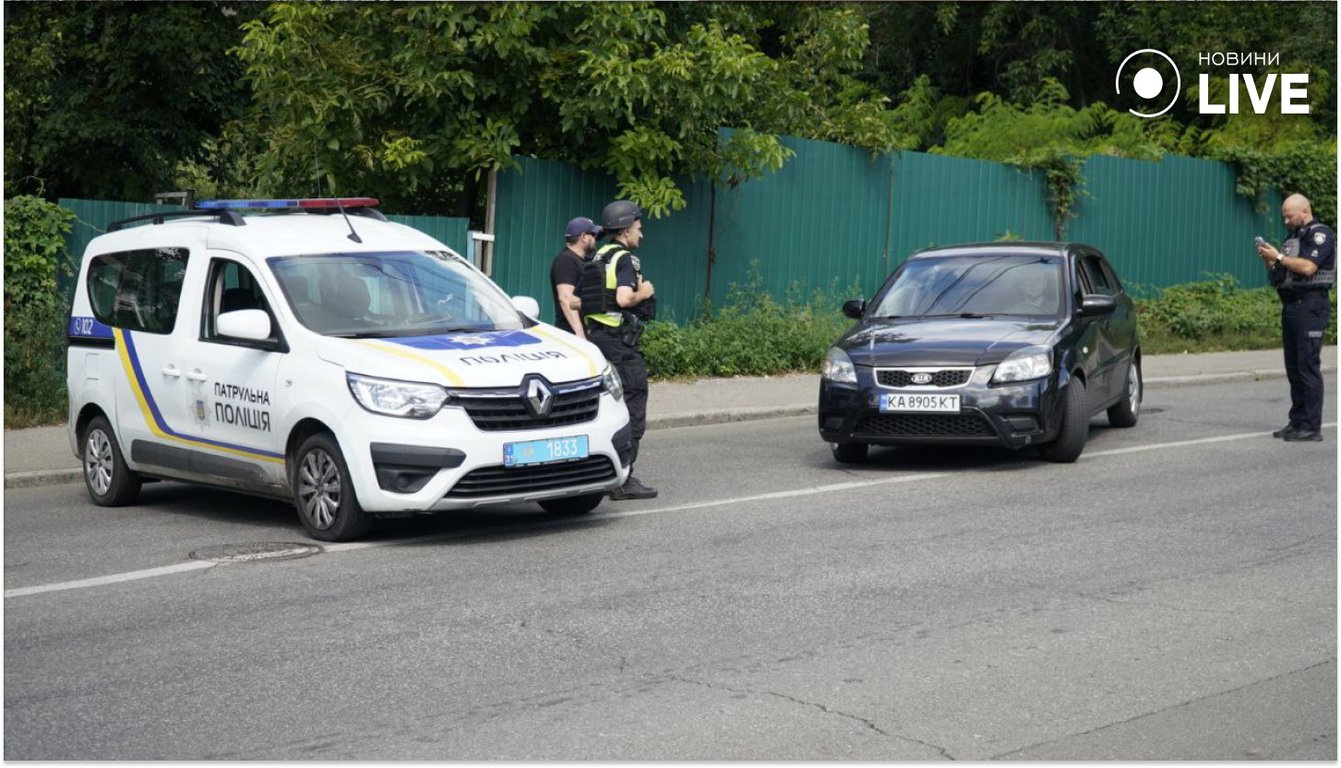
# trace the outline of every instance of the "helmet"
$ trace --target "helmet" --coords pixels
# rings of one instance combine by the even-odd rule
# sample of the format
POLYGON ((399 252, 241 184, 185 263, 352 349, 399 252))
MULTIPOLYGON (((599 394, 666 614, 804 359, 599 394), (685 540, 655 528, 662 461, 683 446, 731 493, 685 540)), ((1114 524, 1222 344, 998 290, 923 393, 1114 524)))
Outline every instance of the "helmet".
POLYGON ((622 230, 630 226, 643 215, 636 203, 625 200, 617 200, 604 207, 601 216, 602 228, 608 232, 622 230))

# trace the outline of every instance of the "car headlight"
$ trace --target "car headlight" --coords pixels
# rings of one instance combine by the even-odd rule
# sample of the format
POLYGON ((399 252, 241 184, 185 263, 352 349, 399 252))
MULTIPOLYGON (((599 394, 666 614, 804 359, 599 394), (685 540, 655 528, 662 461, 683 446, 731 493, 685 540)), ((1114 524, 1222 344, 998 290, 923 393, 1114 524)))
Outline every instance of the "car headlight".
POLYGON ((1052 355, 1049 349, 1042 347, 1027 347, 1011 354, 998 365, 992 377, 992 383, 1002 383, 1023 381, 1045 377, 1052 372, 1052 355))
POLYGON ((601 375, 601 382, 604 390, 610 394, 617 401, 622 399, 623 395, 622 383, 617 373, 612 366, 607 365, 601 375))
POLYGON ((857 378, 855 367, 850 358, 844 351, 836 347, 831 347, 827 353, 824 360, 822 370, 822 378, 835 383, 857 385, 857 378))
POLYGON ((377 378, 347 372, 347 383, 354 398, 362 407, 371 412, 391 416, 420 419, 429 418, 439 411, 449 396, 446 389, 435 384, 399 381, 377 378))

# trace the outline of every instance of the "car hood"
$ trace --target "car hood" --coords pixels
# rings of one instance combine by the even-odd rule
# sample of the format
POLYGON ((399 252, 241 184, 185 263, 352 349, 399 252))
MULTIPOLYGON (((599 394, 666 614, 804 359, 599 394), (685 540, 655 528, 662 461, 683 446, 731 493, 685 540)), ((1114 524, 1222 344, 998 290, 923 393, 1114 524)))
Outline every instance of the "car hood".
POLYGON ((899 319, 875 321, 856 327, 836 344, 847 353, 855 364, 868 366, 909 365, 978 365, 998 363, 1012 352, 1024 347, 1047 343, 1057 331, 1061 321, 1054 320, 1045 322, 997 319, 934 318, 930 319, 899 319))
POLYGON ((353 339, 322 337, 317 354, 325 361, 341 366, 348 372, 407 381, 430 382, 452 387, 503 387, 520 385, 525 374, 538 373, 554 384, 594 377, 607 365, 598 347, 544 324, 526 329, 385 338, 353 339))

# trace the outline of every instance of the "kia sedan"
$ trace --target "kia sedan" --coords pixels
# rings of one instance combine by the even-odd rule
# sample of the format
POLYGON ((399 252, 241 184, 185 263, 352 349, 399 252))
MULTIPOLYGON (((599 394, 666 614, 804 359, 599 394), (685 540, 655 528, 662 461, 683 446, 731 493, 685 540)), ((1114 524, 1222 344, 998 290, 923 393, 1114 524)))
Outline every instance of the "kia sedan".
POLYGON ((1001 242, 934 248, 915 253, 892 274, 869 303, 859 298, 845 303, 843 312, 859 322, 826 353, 820 385, 818 415, 819 432, 841 464, 864 461, 871 445, 932 444, 1001 446, 1013 449, 1036 446, 1044 459, 1073 463, 1084 450, 1090 418, 1103 410, 1115 428, 1136 425, 1142 398, 1141 355, 1134 304, 1107 259, 1096 248, 1076 243, 1001 242))

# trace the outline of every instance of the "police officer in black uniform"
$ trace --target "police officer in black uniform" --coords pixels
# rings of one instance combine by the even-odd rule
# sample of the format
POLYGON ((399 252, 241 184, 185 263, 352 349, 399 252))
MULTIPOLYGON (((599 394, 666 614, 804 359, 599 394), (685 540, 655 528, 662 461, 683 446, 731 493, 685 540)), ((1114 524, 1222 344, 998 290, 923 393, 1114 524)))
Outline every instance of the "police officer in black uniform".
POLYGON ((1302 195, 1296 194, 1287 197, 1282 206, 1282 218, 1291 232, 1280 250, 1266 243, 1258 244, 1257 251, 1269 270, 1271 283, 1275 287, 1282 302, 1282 329, 1284 357, 1292 404, 1289 413, 1289 423, 1272 435, 1287 441, 1322 441, 1321 428, 1324 393, 1324 383, 1321 371, 1321 351, 1324 333, 1330 319, 1329 291, 1335 283, 1335 242, 1333 230, 1313 218, 1310 201, 1302 195))
POLYGON ((640 441, 645 431, 648 384, 646 365, 639 343, 643 325, 655 317, 654 284, 642 278, 640 261, 633 253, 639 246, 643 238, 640 208, 630 201, 621 200, 610 203, 602 210, 602 234, 614 238, 589 257, 591 264, 600 266, 599 272, 588 265, 576 292, 580 301, 587 339, 598 347, 620 376, 630 420, 633 442, 630 473, 624 485, 608 494, 612 500, 647 499, 657 497, 657 490, 644 485, 633 475, 632 464, 637 459, 640 441))

